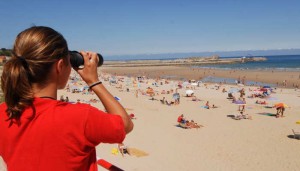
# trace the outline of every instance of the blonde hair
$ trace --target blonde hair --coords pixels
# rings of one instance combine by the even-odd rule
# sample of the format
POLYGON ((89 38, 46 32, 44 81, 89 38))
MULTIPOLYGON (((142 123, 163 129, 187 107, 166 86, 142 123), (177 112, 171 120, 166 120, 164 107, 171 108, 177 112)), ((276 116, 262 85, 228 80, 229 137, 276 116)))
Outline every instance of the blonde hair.
POLYGON ((36 83, 42 87, 46 85, 49 71, 52 65, 59 59, 67 60, 68 50, 67 42, 61 34, 51 28, 42 26, 34 26, 27 29, 17 35, 12 52, 12 57, 4 66, 1 78, 1 87, 7 107, 6 111, 10 121, 11 121, 10 125, 15 121, 19 122, 21 115, 25 108, 30 106, 34 108, 32 104, 34 99, 32 88, 32 83, 36 83))

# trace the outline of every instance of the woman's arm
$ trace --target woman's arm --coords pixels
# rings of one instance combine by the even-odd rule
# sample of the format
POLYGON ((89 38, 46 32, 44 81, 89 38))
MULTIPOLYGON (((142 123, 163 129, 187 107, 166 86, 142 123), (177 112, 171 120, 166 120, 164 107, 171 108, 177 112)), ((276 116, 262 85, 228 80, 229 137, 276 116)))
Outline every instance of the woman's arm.
MULTIPOLYGON (((98 84, 96 85, 91 87, 91 88, 99 98, 108 113, 120 115, 122 119, 124 124, 125 133, 129 133, 133 129, 133 125, 132 121, 123 107, 110 93, 104 86, 103 84, 98 84)), ((85 68, 81 69, 76 68, 75 70, 79 73, 83 80, 90 86, 99 81, 97 70, 98 58, 96 53, 92 52, 81 52, 84 58, 84 67, 85 68)))
POLYGON ((127 133, 129 133, 133 128, 133 123, 129 116, 123 107, 110 93, 103 85, 104 84, 99 84, 93 87, 92 88, 92 89, 99 98, 104 106, 108 113, 116 114, 121 116, 124 123, 125 131, 127 133))

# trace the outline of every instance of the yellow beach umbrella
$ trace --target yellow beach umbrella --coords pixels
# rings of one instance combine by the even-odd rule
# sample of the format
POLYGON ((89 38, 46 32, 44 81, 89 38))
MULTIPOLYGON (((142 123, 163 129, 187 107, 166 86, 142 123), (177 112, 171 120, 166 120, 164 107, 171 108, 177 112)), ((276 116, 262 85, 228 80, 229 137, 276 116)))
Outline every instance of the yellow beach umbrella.
POLYGON ((297 123, 295 124, 300 124, 300 120, 299 120, 295 122, 297 123))
POLYGON ((282 107, 287 108, 289 106, 284 103, 277 103, 273 106, 277 108, 278 107, 282 107))

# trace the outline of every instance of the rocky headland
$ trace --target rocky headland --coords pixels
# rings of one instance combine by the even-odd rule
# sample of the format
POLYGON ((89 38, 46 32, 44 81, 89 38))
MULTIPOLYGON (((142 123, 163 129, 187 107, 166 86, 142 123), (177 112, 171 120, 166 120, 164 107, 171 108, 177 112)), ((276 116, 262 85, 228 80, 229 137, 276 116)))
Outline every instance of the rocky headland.
POLYGON ((215 55, 216 56, 202 57, 190 57, 177 59, 165 60, 138 60, 120 61, 122 60, 116 61, 105 61, 104 64, 106 66, 122 67, 122 66, 126 67, 131 66, 173 66, 190 65, 194 65, 215 64, 224 64, 243 63, 253 61, 263 61, 268 60, 264 57, 251 57, 231 58, 220 58, 219 56, 215 55))

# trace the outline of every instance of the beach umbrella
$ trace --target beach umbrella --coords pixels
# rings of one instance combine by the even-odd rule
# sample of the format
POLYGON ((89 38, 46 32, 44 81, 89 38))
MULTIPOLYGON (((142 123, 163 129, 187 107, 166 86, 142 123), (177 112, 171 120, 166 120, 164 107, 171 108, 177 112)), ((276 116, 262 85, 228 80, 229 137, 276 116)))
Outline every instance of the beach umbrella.
POLYGON ((295 124, 300 124, 300 120, 299 120, 295 122, 297 123, 295 124))
POLYGON ((287 105, 286 104, 281 102, 282 103, 277 103, 273 106, 277 108, 278 107, 282 107, 287 108, 289 106, 287 105))
POLYGON ((186 95, 190 95, 194 93, 194 91, 192 90, 186 90, 186 95))

